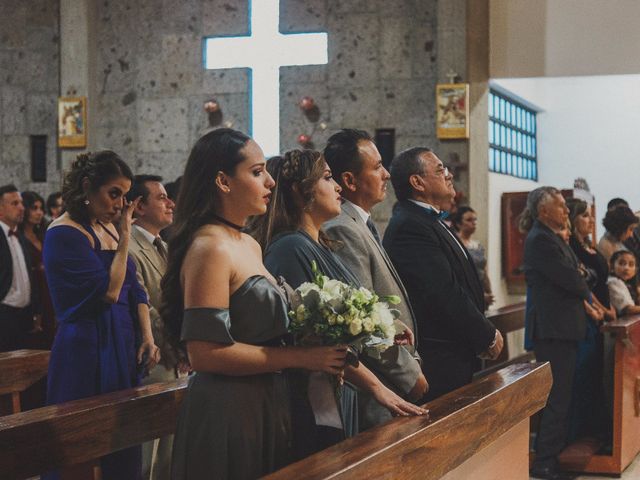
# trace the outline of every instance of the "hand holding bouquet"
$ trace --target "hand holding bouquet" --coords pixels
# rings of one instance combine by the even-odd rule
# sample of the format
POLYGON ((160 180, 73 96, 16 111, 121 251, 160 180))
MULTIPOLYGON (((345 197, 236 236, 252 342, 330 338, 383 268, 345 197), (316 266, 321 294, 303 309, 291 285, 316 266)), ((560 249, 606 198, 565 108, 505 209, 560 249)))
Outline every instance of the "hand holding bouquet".
POLYGON ((312 261, 312 270, 314 274, 314 281, 304 283, 295 290, 289 315, 291 320, 289 330, 295 335, 298 342, 303 345, 336 345, 347 344, 359 353, 364 353, 378 359, 381 353, 393 344, 396 333, 394 322, 399 315, 398 311, 390 308, 388 304, 397 305, 401 300, 396 296, 381 297, 362 287, 356 288, 338 280, 330 279, 319 272, 316 263, 312 261))

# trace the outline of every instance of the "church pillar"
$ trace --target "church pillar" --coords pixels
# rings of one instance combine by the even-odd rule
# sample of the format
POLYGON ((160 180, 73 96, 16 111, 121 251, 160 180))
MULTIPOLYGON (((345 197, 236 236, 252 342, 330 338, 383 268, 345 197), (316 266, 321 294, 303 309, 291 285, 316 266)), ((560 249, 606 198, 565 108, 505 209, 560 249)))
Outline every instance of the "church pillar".
POLYGON ((470 83, 469 107, 470 111, 470 138, 466 140, 440 140, 436 148, 436 152, 444 163, 454 167, 456 189, 462 191, 465 196, 460 203, 471 205, 476 211, 480 219, 475 237, 484 245, 488 245, 488 188, 489 184, 488 161, 488 97, 489 67, 489 0, 449 0, 437 2, 437 41, 438 45, 437 76, 438 83, 451 83, 448 74, 455 73, 459 76, 455 82, 470 83))
MULTIPOLYGON (((96 24, 96 0, 60 0, 60 95, 87 96, 87 150, 91 150, 95 142, 95 136, 93 130, 97 82, 95 69, 96 65, 96 44, 95 40, 96 24)), ((67 169, 82 149, 64 149, 61 154, 63 171, 67 169)))
MULTIPOLYGON (((467 9, 466 0, 437 1, 437 59, 436 63, 437 83, 451 83, 448 74, 454 73, 458 75, 456 82, 468 82, 467 61, 466 26, 467 9)), ((444 164, 454 168, 456 189, 462 191, 466 197, 462 203, 469 203, 469 146, 467 140, 439 140, 435 149, 436 153, 444 164)), ((475 128, 472 122, 471 128, 475 128)))
POLYGON ((489 248, 489 216, 488 121, 489 65, 489 0, 467 0, 467 14, 466 31, 468 80, 470 84, 470 94, 469 98, 470 108, 470 137, 468 142, 469 154, 469 202, 476 211, 479 220, 475 238, 482 244, 489 248))

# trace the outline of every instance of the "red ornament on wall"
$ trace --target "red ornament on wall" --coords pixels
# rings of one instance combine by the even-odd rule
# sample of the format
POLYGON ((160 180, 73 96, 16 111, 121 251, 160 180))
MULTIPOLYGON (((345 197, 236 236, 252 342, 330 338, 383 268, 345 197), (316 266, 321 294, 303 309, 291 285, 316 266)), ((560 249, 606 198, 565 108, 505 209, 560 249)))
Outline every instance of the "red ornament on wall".
POLYGON ((309 96, 305 96, 300 100, 299 104, 300 108, 304 111, 308 111, 312 110, 315 106, 315 102, 313 98, 309 96))
POLYGON ((311 137, 308 135, 304 134, 300 134, 297 138, 298 143, 302 146, 304 146, 308 145, 311 141, 311 137))

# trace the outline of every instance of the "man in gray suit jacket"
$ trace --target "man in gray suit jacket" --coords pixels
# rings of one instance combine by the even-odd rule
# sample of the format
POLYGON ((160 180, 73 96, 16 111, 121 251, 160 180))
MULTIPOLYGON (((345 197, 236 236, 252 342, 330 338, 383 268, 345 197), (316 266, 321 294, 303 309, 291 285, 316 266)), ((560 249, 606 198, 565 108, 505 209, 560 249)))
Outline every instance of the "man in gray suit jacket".
MULTIPOLYGON (((366 359, 365 363, 388 386, 398 394, 414 401, 421 399, 428 388, 427 381, 421 371, 419 358, 414 345, 416 324, 407 294, 397 273, 381 244, 380 236, 370 216, 371 208, 383 200, 386 194, 386 185, 390 175, 384 167, 379 153, 370 136, 364 131, 346 129, 334 134, 329 140, 324 152, 324 156, 337 182, 341 185, 344 201, 340 215, 326 223, 323 227, 330 237, 341 241, 342 245, 335 252, 365 286, 380 295, 398 295, 402 301, 396 308, 401 311, 400 321, 397 325, 404 346, 396 345, 387 350, 380 361, 366 359)), ((389 412, 375 401, 372 396, 359 392, 359 418, 361 431, 390 419, 389 412)))
MULTIPOLYGON (((161 352, 161 360, 142 381, 143 385, 174 380, 179 376, 181 368, 178 358, 165 340, 162 320, 159 313, 161 298, 160 282, 166 270, 167 260, 167 245, 160 237, 160 231, 169 226, 173 220, 174 203, 167 196, 161 177, 152 175, 137 175, 127 196, 131 199, 142 197, 134 213, 136 221, 131 232, 131 240, 129 244, 129 253, 136 264, 138 281, 148 293, 151 323, 154 340, 161 352)), ((143 444, 143 478, 156 480, 169 479, 170 474, 172 435, 143 444)))

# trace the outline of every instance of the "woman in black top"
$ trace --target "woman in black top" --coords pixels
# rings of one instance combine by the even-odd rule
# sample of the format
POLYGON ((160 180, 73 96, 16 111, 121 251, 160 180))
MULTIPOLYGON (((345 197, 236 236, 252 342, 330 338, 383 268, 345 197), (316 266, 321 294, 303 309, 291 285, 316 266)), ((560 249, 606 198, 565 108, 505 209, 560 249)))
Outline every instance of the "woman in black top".
POLYGON ((608 274, 608 265, 603 255, 592 246, 589 235, 593 228, 594 220, 588 204, 581 199, 569 198, 567 202, 572 230, 569 242, 580 263, 580 267, 592 292, 592 308, 597 313, 588 315, 586 337, 579 345, 574 383, 568 435, 569 442, 585 437, 592 437, 605 442, 608 422, 605 405, 603 383, 603 336, 599 330, 599 323, 616 319, 615 310, 610 306, 607 282, 608 274))

